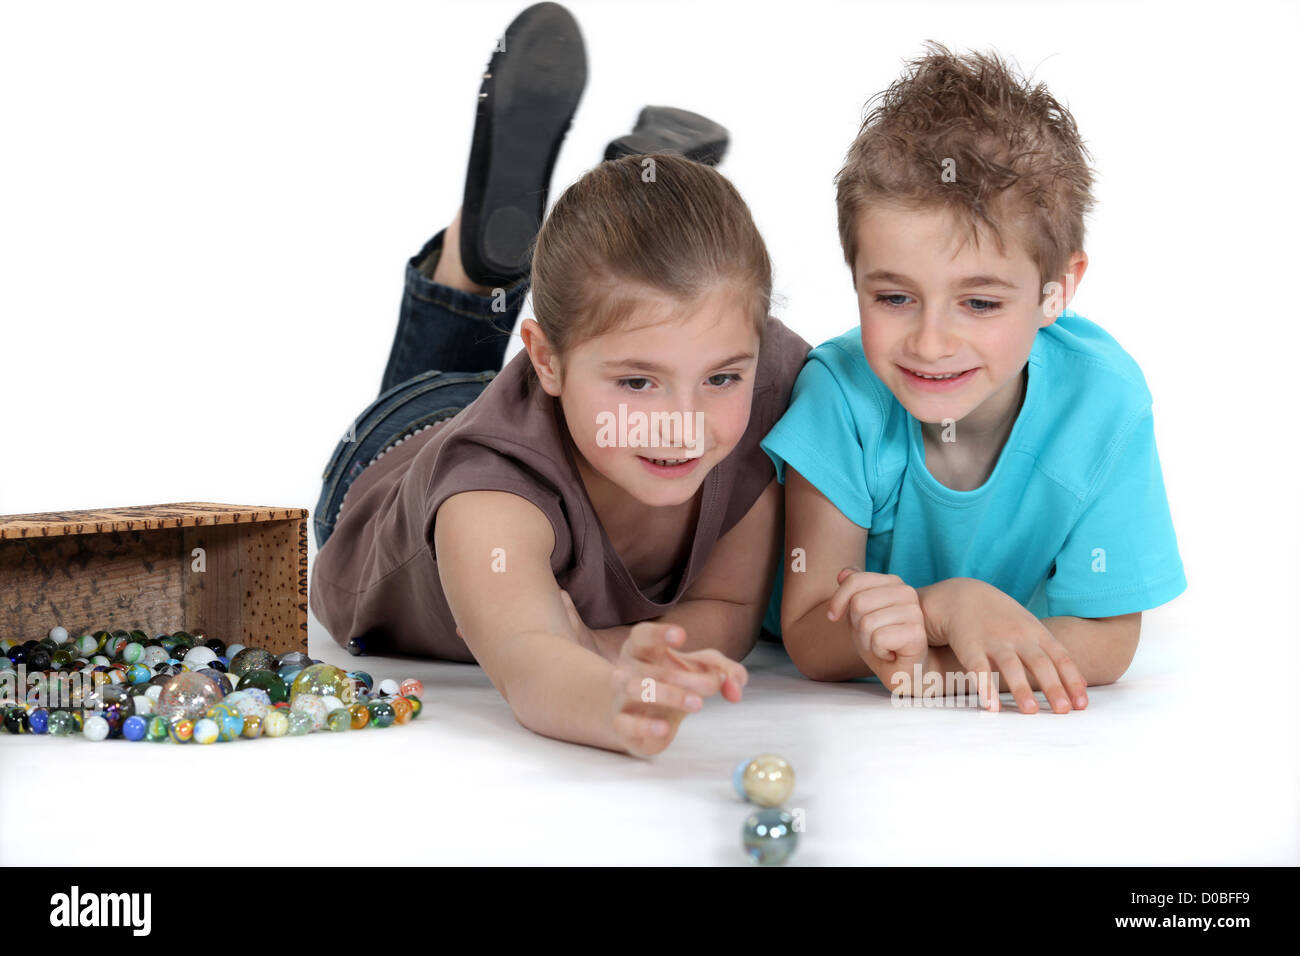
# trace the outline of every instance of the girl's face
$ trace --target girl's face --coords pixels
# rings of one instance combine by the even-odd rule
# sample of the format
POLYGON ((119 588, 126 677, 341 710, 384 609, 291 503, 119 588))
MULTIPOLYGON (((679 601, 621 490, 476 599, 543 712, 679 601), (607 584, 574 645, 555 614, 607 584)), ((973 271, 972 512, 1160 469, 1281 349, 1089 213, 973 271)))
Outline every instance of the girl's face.
POLYGON ((573 443, 590 467, 643 504, 655 507, 679 505, 693 498, 710 470, 728 456, 747 430, 760 340, 742 296, 732 286, 720 285, 687 306, 660 294, 648 293, 629 321, 615 330, 575 346, 561 359, 562 380, 537 369, 545 391, 559 398, 573 443))

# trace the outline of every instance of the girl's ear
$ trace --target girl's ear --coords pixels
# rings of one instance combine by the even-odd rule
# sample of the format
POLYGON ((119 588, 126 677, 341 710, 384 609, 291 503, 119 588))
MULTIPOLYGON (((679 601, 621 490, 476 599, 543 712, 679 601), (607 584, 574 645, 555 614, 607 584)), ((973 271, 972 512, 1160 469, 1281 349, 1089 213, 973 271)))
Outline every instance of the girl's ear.
POLYGON ((552 349, 539 323, 530 317, 522 320, 520 332, 522 342, 544 391, 553 397, 558 397, 561 393, 562 372, 559 357, 552 349))

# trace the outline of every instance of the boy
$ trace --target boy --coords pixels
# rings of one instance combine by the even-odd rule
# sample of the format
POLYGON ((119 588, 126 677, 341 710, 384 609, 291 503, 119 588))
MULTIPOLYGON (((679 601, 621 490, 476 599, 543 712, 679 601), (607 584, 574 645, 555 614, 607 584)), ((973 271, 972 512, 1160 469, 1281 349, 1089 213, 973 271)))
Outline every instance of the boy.
POLYGON ((998 710, 998 685, 1006 685, 1024 713, 1037 711, 1034 690, 1041 690, 1056 713, 1087 706, 1086 685, 1117 681, 1136 652, 1141 612, 1175 598, 1186 586, 1155 447, 1150 395, 1139 367, 1105 330, 1066 308, 1086 269, 1083 218, 1092 206, 1092 175, 1072 116, 1040 85, 1032 89, 995 55, 956 56, 932 43, 867 117, 836 180, 840 240, 858 296, 861 326, 814 349, 798 378, 789 409, 763 443, 786 487, 786 562, 765 626, 780 631, 799 671, 818 681, 875 676, 897 693, 914 694, 959 671, 976 679, 983 707, 998 710))

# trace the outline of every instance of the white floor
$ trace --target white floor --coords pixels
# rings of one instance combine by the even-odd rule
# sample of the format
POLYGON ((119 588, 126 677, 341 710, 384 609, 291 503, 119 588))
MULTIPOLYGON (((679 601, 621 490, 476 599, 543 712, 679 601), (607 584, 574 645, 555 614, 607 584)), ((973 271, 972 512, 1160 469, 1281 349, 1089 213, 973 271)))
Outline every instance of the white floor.
MULTIPOLYGON (((974 709, 896 709, 878 684, 823 685, 801 679, 780 650, 766 645, 750 656, 751 682, 741 705, 714 700, 685 724, 669 752, 647 761, 544 739, 520 727, 478 667, 408 660, 348 657, 313 621, 311 652, 335 664, 366 667, 376 678, 417 676, 426 683, 427 710, 407 727, 202 746, 0 736, 0 865, 103 864, 102 834, 79 807, 110 820, 115 800, 129 800, 146 831, 150 804, 210 809, 229 822, 243 816, 336 836, 300 841, 290 859, 306 864, 573 863, 748 865, 739 843, 746 807, 730 790, 730 770, 744 756, 774 750, 795 764, 798 784, 789 808, 803 807, 806 825, 794 864, 1034 863, 1125 864, 1294 864, 1300 861, 1295 699, 1289 689, 1238 691, 1200 676, 1183 629, 1193 611, 1174 605, 1151 616, 1137 660, 1122 683, 1092 690, 1089 709, 1068 715, 984 714, 974 709), (31 819, 64 819, 67 825, 29 826, 31 819)), ((284 842, 205 838, 168 841, 169 859, 186 864, 285 863, 284 842)), ((128 865, 158 862, 151 839, 116 841, 114 861, 128 865)))

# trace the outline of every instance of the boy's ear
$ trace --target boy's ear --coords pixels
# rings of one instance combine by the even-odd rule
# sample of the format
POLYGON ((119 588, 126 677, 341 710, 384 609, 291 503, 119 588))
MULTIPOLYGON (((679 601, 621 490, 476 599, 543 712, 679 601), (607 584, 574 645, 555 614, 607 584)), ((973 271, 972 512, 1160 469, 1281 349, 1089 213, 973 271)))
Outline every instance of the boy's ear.
POLYGON ((1059 303, 1059 310, 1052 314, 1045 314, 1039 327, 1045 327, 1053 323, 1068 306, 1074 296, 1086 270, 1089 261, 1086 253, 1080 250, 1073 253, 1069 260, 1061 278, 1062 288, 1059 303))
POLYGON ((553 397, 558 397, 561 392, 562 371, 560 367, 559 358, 551 347, 539 323, 531 318, 525 318, 521 324, 520 333, 522 342, 544 391, 553 397))

